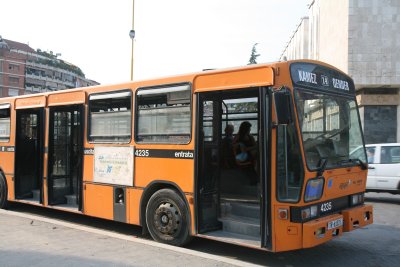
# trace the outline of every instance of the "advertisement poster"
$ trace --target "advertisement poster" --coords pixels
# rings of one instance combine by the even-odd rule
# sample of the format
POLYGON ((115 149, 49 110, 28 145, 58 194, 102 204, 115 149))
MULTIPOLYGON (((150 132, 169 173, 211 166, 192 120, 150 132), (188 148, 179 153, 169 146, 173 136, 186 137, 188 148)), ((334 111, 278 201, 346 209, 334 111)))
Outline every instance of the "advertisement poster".
POLYGON ((134 147, 95 147, 94 152, 94 182, 119 185, 133 186, 134 157, 134 147))

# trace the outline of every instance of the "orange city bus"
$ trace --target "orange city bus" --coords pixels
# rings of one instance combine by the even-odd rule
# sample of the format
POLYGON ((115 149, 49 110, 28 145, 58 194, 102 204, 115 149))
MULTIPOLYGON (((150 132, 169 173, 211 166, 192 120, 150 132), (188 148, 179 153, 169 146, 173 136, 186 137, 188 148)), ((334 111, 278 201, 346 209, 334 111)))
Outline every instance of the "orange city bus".
POLYGON ((142 226, 144 233, 149 233, 156 241, 179 246, 185 245, 193 236, 197 236, 275 252, 312 247, 373 222, 372 206, 364 204, 364 192, 366 187, 367 165, 365 149, 352 154, 355 148, 364 146, 354 84, 350 77, 337 69, 321 62, 305 60, 264 64, 221 70, 215 70, 151 80, 50 92, 0 99, 0 207, 5 208, 8 202, 18 202, 67 211, 142 226))

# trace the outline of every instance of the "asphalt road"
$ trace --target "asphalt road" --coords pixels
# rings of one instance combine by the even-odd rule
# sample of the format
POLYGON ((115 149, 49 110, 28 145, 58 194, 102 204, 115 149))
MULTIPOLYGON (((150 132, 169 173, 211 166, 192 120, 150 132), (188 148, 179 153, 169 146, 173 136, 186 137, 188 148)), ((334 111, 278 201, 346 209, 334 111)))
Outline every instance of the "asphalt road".
POLYGON ((252 266, 256 265, 267 266, 299 267, 306 266, 400 266, 400 195, 396 196, 383 193, 366 193, 366 202, 374 205, 375 214, 374 219, 374 224, 365 228, 345 234, 334 240, 315 248, 281 253, 270 253, 204 239, 196 238, 184 249, 165 246, 154 242, 148 237, 141 236, 141 229, 134 226, 62 212, 19 204, 14 204, 10 209, 12 213, 0 213, 0 266, 153 266, 252 266), (71 225, 63 225, 57 222, 66 222, 71 225))

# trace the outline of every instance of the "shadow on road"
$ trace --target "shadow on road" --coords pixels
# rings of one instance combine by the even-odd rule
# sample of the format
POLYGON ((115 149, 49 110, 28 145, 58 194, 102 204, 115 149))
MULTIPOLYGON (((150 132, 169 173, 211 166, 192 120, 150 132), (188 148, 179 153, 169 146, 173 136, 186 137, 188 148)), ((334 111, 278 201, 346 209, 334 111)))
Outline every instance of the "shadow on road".
POLYGON ((97 218, 92 217, 85 215, 63 211, 45 208, 22 203, 16 203, 10 202, 8 209, 14 211, 29 214, 41 216, 61 221, 83 225, 99 229, 117 233, 122 234, 133 236, 139 236, 143 238, 142 233, 142 228, 138 226, 97 218))

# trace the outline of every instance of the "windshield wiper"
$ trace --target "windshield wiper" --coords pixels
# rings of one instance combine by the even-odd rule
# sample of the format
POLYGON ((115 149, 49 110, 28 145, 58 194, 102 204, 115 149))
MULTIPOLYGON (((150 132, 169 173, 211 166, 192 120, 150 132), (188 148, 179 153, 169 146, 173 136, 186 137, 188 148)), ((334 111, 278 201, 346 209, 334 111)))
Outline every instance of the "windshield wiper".
POLYGON ((322 176, 326 168, 327 162, 328 164, 328 159, 326 158, 320 158, 319 162, 318 160, 317 169, 317 177, 322 176))
POLYGON ((358 159, 354 159, 350 158, 351 159, 341 160, 337 162, 338 164, 349 163, 358 163, 358 164, 361 168, 362 169, 364 170, 368 168, 367 164, 361 160, 357 158, 358 159))

